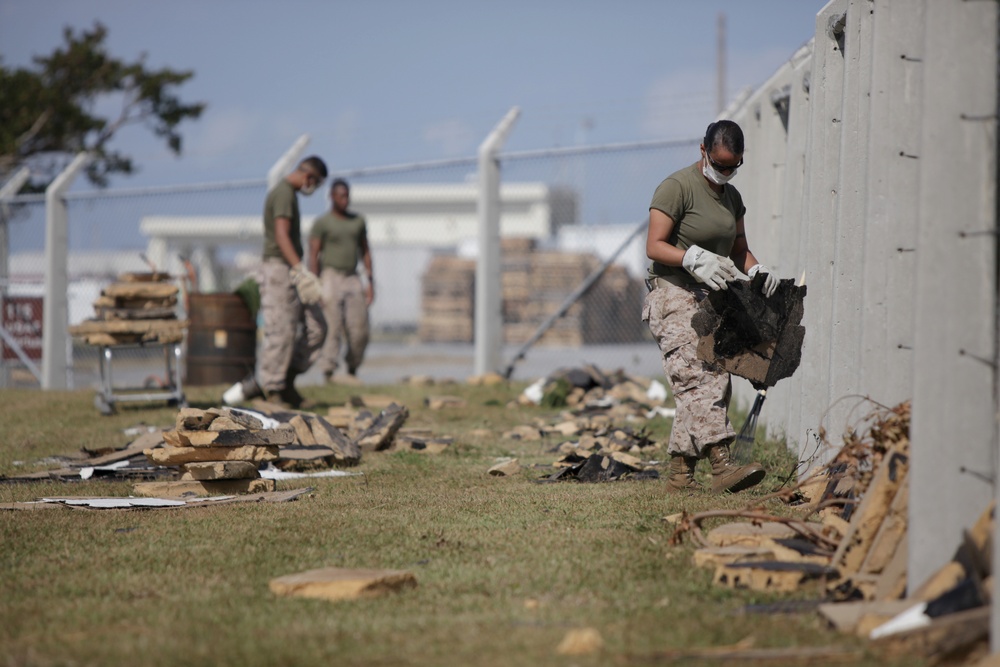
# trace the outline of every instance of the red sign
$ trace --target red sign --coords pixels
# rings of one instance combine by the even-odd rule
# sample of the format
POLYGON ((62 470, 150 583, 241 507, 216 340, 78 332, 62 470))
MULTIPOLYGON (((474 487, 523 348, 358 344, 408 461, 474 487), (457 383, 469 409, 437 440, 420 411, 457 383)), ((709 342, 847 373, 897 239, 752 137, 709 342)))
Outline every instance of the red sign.
MULTIPOLYGON (((0 298, 2 306, 2 317, 0 323, 10 337, 16 341, 28 358, 37 361, 42 359, 42 337, 43 297, 12 297, 8 296, 0 298)), ((3 360, 19 359, 13 348, 6 344, 6 341, 0 338, 0 345, 3 360)))

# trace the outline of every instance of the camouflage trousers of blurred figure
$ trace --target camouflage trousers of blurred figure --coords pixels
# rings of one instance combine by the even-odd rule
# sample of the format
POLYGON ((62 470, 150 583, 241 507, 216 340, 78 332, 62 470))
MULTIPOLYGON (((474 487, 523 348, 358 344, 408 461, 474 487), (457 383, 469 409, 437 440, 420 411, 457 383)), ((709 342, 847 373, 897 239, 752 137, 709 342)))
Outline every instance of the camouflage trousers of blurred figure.
POLYGON ((327 326, 321 304, 306 306, 302 304, 290 279, 288 265, 280 259, 266 259, 261 268, 261 306, 264 336, 259 367, 259 384, 265 392, 279 392, 298 375, 306 372, 319 357, 327 331, 327 326))
POLYGON ((708 288, 698 287, 686 289, 658 279, 653 290, 648 293, 643 306, 642 319, 646 321, 661 351, 664 369, 673 393, 676 410, 668 446, 668 453, 701 458, 706 446, 733 440, 736 434, 729 421, 727 412, 731 397, 731 380, 728 373, 716 365, 702 361, 696 355, 697 335, 691 325, 692 316, 697 312, 698 302, 708 294, 708 288))
POLYGON ((358 274, 349 274, 330 268, 325 268, 321 272, 324 300, 324 312, 328 327, 328 332, 319 363, 324 375, 332 376, 337 369, 342 340, 346 338, 346 355, 345 360, 348 373, 353 375, 362 362, 369 339, 369 320, 365 289, 358 274))

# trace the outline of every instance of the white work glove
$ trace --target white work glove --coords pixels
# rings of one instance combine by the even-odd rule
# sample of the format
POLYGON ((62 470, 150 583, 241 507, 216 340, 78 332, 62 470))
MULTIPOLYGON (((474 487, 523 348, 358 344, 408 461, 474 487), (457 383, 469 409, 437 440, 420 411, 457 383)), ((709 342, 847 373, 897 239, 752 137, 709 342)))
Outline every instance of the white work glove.
POLYGON ((311 305, 319 302, 322 297, 322 289, 321 284, 317 276, 304 267, 302 262, 290 268, 290 278, 298 294, 300 301, 305 305, 311 305))
POLYGON ((706 284, 713 290, 727 289, 727 282, 733 280, 737 277, 737 270, 732 260, 704 249, 696 245, 691 245, 685 253, 681 265, 698 281, 706 284))
POLYGON ((765 297, 771 297, 774 293, 779 283, 779 279, 773 271, 768 267, 759 263, 751 267, 748 272, 748 276, 752 279, 757 273, 764 273, 766 276, 762 291, 765 297))

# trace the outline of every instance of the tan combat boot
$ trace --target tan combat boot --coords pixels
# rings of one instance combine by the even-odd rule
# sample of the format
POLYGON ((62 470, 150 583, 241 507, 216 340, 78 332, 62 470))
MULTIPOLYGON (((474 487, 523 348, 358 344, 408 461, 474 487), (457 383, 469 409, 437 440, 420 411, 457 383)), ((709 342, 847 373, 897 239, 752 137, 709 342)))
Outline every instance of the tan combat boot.
POLYGON ((712 475, 712 492, 717 493, 735 493, 753 487, 762 481, 767 473, 761 465, 755 462, 747 465, 741 466, 730 461, 729 443, 718 443, 707 448, 707 457, 711 463, 712 475))
POLYGON ((703 491, 702 486, 696 482, 694 477, 696 466, 698 459, 694 457, 688 457, 681 455, 671 455, 670 462, 668 468, 667 490, 671 493, 698 491, 703 491))

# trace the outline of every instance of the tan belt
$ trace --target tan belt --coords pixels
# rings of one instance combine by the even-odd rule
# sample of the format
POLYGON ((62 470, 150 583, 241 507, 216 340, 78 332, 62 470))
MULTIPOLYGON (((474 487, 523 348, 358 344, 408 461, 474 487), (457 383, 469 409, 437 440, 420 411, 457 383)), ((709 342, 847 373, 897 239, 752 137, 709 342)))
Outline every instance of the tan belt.
POLYGON ((685 288, 689 287, 691 285, 684 283, 675 283, 666 278, 659 276, 654 276, 656 277, 644 279, 648 290, 651 291, 659 287, 664 287, 668 285, 685 288))

